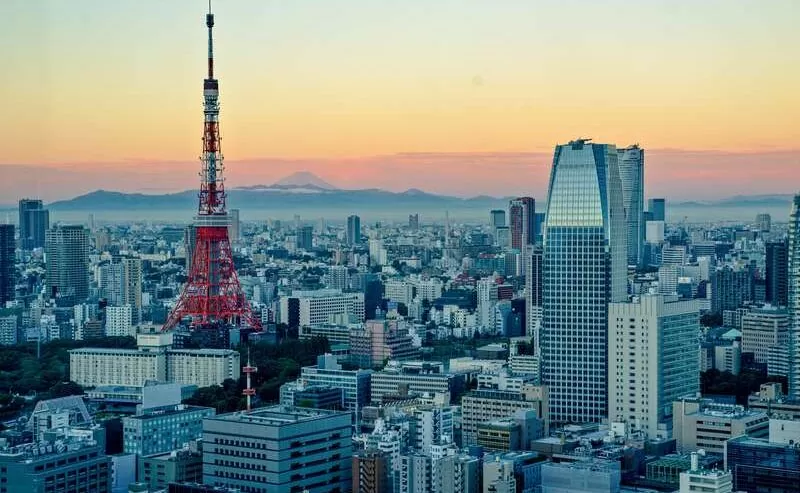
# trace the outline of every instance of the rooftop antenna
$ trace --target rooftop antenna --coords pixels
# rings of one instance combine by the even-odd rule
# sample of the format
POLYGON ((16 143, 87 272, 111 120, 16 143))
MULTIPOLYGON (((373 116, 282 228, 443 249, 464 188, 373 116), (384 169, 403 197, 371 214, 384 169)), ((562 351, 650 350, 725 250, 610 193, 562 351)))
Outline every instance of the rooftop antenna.
POLYGON ((246 366, 242 370, 246 375, 247 384, 246 388, 242 392, 246 397, 246 409, 248 413, 251 411, 251 399, 254 394, 255 396, 255 389, 252 389, 251 374, 257 372, 257 368, 251 365, 250 354, 250 348, 248 345, 248 355, 247 362, 246 366))

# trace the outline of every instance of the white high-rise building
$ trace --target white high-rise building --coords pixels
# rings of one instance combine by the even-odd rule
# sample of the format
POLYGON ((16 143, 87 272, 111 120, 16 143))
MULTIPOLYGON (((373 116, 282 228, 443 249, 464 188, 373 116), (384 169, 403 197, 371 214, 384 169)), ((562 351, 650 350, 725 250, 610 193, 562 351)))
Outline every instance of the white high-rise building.
POLYGON ((433 444, 443 442, 448 443, 453 441, 453 409, 449 406, 423 406, 414 410, 413 414, 415 422, 414 431, 415 429, 414 444, 415 448, 424 452, 430 451, 433 444))
POLYGON ((106 307, 106 323, 105 332, 107 337, 122 336, 135 336, 135 330, 132 324, 132 306, 128 304, 118 306, 110 306, 106 307))
POLYGON ((637 144, 623 149, 617 149, 625 215, 627 238, 627 260, 629 265, 637 265, 641 263, 644 232, 643 218, 644 208, 644 151, 637 144))
POLYGON ((700 390, 698 353, 699 345, 698 341, 700 308, 697 300, 678 301, 677 297, 654 295, 639 298, 630 303, 613 303, 609 305, 608 348, 608 359, 610 371, 608 397, 610 422, 625 422, 630 430, 644 432, 648 438, 671 438, 671 403, 682 396, 693 395, 700 390))
POLYGON ((627 260, 626 233, 622 191, 615 145, 589 143, 587 138, 556 146, 549 188, 544 233, 544 252, 542 298, 543 314, 541 335, 542 383, 550 388, 551 419, 556 424, 598 422, 607 417, 608 379, 608 303, 627 301, 627 260))
POLYGON ((131 319, 133 326, 142 322, 142 307, 143 303, 142 296, 142 260, 139 258, 124 258, 120 261, 123 267, 122 286, 122 298, 121 303, 131 305, 131 319))
POLYGON ((477 294, 477 312, 478 324, 484 331, 494 327, 494 306, 498 299, 498 292, 497 285, 493 277, 479 279, 476 284, 477 294))
POLYGON ((421 453, 412 452, 405 455, 400 455, 399 488, 399 493, 431 493, 432 487, 431 461, 430 457, 421 453))
POLYGON ((540 348, 540 335, 542 319, 542 284, 543 250, 539 245, 530 247, 529 253, 529 257, 526 263, 526 286, 525 290, 526 310, 526 335, 533 338, 535 351, 538 356, 540 348))

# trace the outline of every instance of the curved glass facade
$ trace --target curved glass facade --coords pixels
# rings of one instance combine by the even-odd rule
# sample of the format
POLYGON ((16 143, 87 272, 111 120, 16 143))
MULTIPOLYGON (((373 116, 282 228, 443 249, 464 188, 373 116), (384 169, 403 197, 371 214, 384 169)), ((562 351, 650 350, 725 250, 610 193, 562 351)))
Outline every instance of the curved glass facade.
POLYGON ((556 147, 550 182, 544 232, 543 290, 542 295, 543 312, 541 349, 543 362, 543 383, 549 386, 551 421, 556 424, 598 422, 607 415, 607 389, 608 303, 627 300, 626 235, 617 150, 613 145, 587 143, 584 139, 556 147))

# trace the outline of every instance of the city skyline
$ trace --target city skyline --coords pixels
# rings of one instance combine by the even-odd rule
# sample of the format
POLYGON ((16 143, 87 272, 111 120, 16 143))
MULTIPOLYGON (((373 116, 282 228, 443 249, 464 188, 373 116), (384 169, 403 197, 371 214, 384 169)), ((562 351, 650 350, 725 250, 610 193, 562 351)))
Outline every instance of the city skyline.
MULTIPOLYGON (((236 32, 222 34, 216 45, 221 58, 224 140, 231 187, 273 182, 294 171, 309 170, 342 188, 419 189, 455 195, 544 195, 553 145, 581 136, 625 146, 638 142, 648 151, 647 187, 653 194, 678 199, 709 192, 703 181, 715 180, 714 198, 747 193, 789 193, 796 162, 798 129, 790 120, 800 107, 795 91, 800 73, 784 48, 799 41, 791 25, 799 7, 792 2, 718 2, 663 4, 652 2, 596 6, 549 2, 457 3, 385 5, 352 0, 336 7, 219 2, 213 7, 237 26, 236 32), (620 26, 606 30, 599 17, 620 26), (750 180, 754 165, 758 165, 758 178, 750 180)), ((202 43, 190 5, 151 5, 156 15, 139 15, 141 3, 47 2, 7 2, 7 17, 16 19, 0 37, 11 49, 1 57, 11 76, 0 81, 3 91, 12 95, 9 112, 17 117, 1 124, 10 144, 0 165, 15 188, 0 187, 0 192, 59 200, 100 188, 132 192, 159 192, 191 189, 197 152, 197 76, 203 72, 202 43)))

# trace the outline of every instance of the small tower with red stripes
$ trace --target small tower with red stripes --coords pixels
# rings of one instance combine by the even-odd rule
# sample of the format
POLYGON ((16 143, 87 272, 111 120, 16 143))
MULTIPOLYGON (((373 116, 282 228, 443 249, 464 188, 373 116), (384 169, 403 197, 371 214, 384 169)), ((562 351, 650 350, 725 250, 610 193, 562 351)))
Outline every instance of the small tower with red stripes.
POLYGON ((199 201, 198 212, 194 219, 196 242, 186 283, 178 301, 170 313, 162 330, 170 330, 186 319, 190 319, 190 323, 195 329, 222 323, 261 330, 260 321, 253 313, 244 295, 234 266, 231 246, 228 235, 229 220, 226 208, 226 197, 223 173, 224 169, 219 124, 219 84, 214 75, 213 38, 214 15, 209 0, 209 11, 205 18, 208 31, 208 74, 203 86, 204 106, 203 145, 201 161, 199 201))
POLYGON ((241 369, 246 375, 246 381, 247 385, 242 394, 246 396, 246 409, 248 412, 251 411, 251 399, 255 394, 255 390, 252 386, 251 375, 257 372, 257 367, 252 366, 250 360, 250 351, 248 347, 248 358, 246 366, 241 369))

